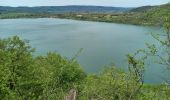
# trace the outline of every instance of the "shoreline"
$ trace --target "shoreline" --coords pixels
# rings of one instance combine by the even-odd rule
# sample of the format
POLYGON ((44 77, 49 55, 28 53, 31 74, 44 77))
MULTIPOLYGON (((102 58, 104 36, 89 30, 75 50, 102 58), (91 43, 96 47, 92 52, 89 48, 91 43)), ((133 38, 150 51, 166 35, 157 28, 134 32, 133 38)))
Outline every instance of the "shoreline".
MULTIPOLYGON (((129 17, 127 16, 128 17, 123 17, 123 19, 121 14, 119 15, 115 18, 105 19, 105 16, 114 16, 116 15, 104 14, 86 14, 82 16, 79 17, 78 15, 80 14, 46 14, 48 13, 39 14, 23 13, 7 13, 5 14, 0 14, 0 19, 12 19, 27 18, 52 18, 67 19, 75 20, 84 21, 100 22, 110 23, 125 24, 133 25, 146 26, 159 26, 153 23, 147 22, 149 23, 143 23, 140 21, 133 21, 136 20, 132 18, 130 19, 125 19, 129 17)), ((140 20, 139 18, 138 20, 140 20)))

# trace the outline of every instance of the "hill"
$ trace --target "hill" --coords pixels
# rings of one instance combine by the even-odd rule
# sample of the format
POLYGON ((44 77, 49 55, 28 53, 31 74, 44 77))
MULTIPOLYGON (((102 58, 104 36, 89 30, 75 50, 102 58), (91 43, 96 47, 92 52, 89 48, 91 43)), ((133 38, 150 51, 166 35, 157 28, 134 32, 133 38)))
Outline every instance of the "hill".
POLYGON ((47 6, 31 7, 14 7, 0 6, 0 12, 3 13, 118 13, 128 11, 132 8, 115 7, 111 7, 97 6, 76 6, 72 5, 74 6, 47 6))
POLYGON ((165 4, 157 6, 146 6, 135 8, 131 8, 113 7, 93 6, 52 6, 32 7, 4 7, 0 6, 0 19, 15 18, 62 18, 80 20, 97 21, 102 22, 121 23, 127 24, 144 25, 162 25, 163 22, 165 17, 166 17, 170 18, 170 3, 166 4, 165 4))
POLYGON ((138 7, 131 10, 129 11, 132 12, 145 12, 151 9, 157 7, 155 6, 141 6, 143 7, 138 7))
MULTIPOLYGON (((149 22, 155 24, 161 24, 164 18, 167 17, 169 18, 170 16, 170 3, 166 4, 153 7, 151 7, 144 12, 138 12, 136 13, 137 17, 136 15, 137 18, 146 22, 149 22)), ((138 9, 140 9, 139 7, 138 9)))

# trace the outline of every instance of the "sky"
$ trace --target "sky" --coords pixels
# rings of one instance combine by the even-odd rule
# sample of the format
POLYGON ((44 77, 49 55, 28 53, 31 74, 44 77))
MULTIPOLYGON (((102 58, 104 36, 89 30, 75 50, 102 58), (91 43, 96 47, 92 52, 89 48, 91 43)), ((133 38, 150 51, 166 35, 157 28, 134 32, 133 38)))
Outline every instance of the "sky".
POLYGON ((170 2, 170 0, 0 0, 0 6, 55 6, 72 5, 91 5, 106 6, 123 7, 137 7, 147 5, 158 5, 168 3, 170 2))

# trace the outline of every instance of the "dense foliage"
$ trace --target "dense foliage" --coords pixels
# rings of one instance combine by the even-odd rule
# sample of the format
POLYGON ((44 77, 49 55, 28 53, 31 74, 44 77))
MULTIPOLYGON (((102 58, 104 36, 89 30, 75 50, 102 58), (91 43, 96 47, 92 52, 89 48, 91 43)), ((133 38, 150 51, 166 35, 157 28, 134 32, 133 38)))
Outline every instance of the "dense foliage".
MULTIPOLYGON (((0 98, 3 99, 11 99, 9 100, 18 99, 22 99, 26 98, 27 99, 38 98, 42 97, 43 98, 50 98, 53 94, 60 93, 61 95, 78 84, 80 82, 86 77, 86 75, 83 71, 80 66, 77 62, 73 60, 71 61, 67 59, 62 57, 58 54, 54 53, 48 53, 47 56, 42 56, 34 57, 34 59, 32 54, 33 50, 29 45, 15 36, 15 37, 7 39, 0 40, 0 67, 1 71, 0 76, 0 98), (50 94, 50 96, 47 95, 50 94)), ((57 95, 54 96, 57 97, 57 95)))

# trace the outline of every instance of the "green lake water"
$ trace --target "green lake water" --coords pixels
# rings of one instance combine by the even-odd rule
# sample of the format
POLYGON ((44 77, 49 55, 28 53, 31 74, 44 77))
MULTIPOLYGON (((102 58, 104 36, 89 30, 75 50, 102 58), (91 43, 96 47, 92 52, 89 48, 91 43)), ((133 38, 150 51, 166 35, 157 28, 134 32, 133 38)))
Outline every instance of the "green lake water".
MULTIPOLYGON (((108 23, 98 22, 80 21, 63 19, 43 18, 36 19, 6 19, 0 20, 0 38, 6 38, 10 36, 18 35, 24 39, 29 40, 32 47, 36 48, 35 55, 44 54, 50 51, 55 51, 69 58, 72 58, 80 48, 84 48, 77 58, 78 62, 82 65, 86 72, 91 73, 97 73, 101 71, 105 66, 113 65, 113 64, 123 69, 127 69, 127 63, 126 54, 135 52, 136 50, 141 48, 145 48, 145 43, 148 42, 153 43, 155 42, 148 33, 152 32, 156 32, 154 33, 162 32, 160 28, 156 27, 149 27, 130 25, 120 24, 108 23)), ((149 67, 146 67, 145 78, 145 83, 161 83, 168 78, 166 76, 167 73, 164 67, 157 65, 149 65, 149 67)))

